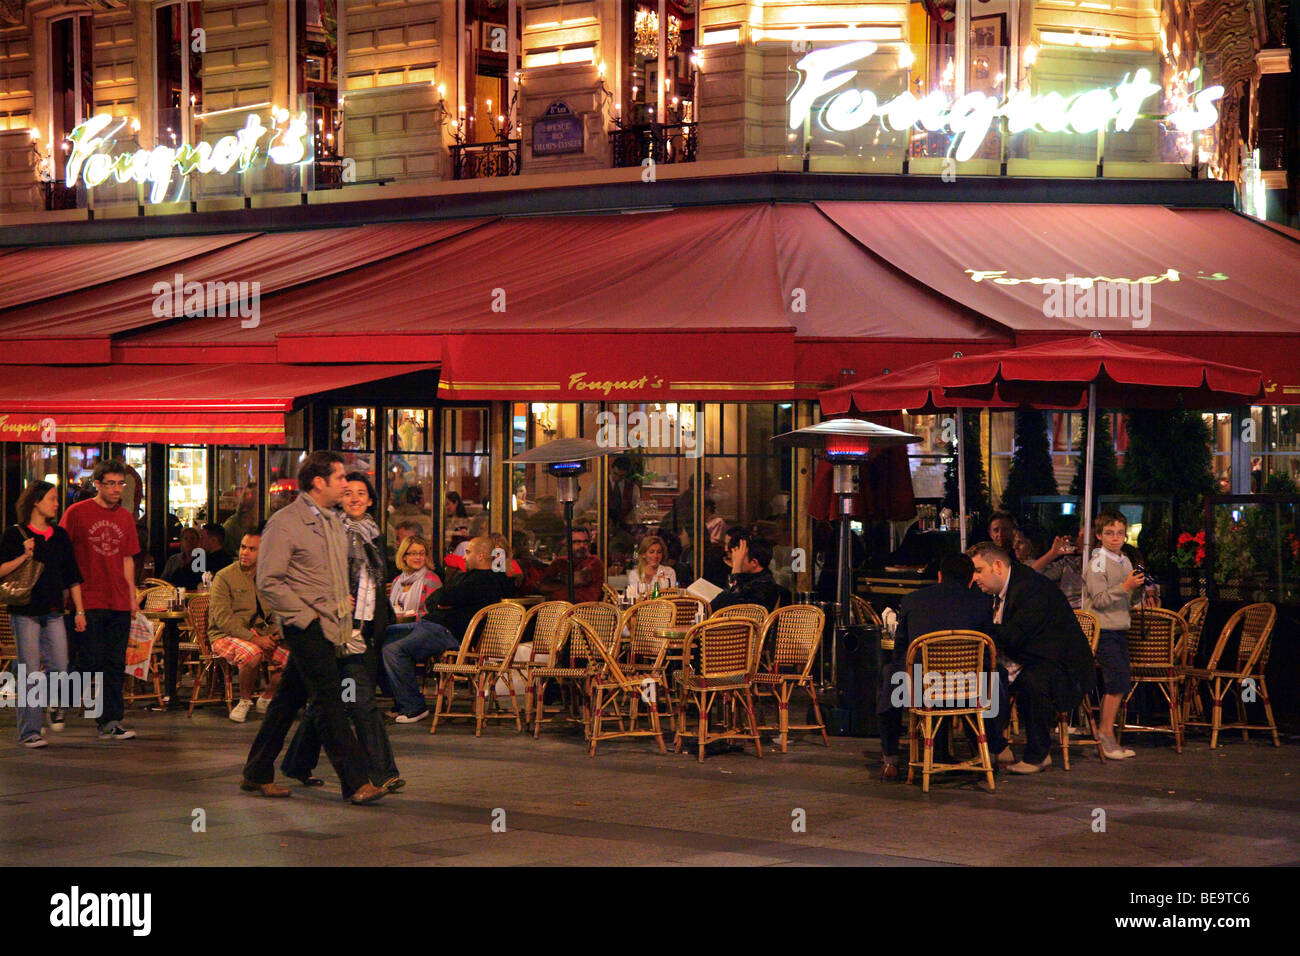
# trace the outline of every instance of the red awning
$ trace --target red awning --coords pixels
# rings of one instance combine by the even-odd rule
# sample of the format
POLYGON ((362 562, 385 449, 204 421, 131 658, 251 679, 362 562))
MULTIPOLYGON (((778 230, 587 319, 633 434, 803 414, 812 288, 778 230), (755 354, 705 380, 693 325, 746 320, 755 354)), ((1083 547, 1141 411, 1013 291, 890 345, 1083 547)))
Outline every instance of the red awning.
MULTIPOLYGON (((205 307, 225 307, 213 321, 233 326, 237 335, 244 336, 262 322, 273 296, 289 288, 308 288, 330 276, 359 268, 479 227, 485 220, 467 220, 454 222, 396 223, 257 235, 181 261, 174 260, 155 268, 141 269, 124 257, 113 280, 58 298, 0 311, 0 348, 7 340, 22 340, 24 348, 39 351, 48 347, 65 359, 71 339, 92 350, 83 360, 106 361, 112 335, 173 322, 183 315, 187 298, 199 288, 205 307), (257 313, 237 310, 236 300, 250 302, 255 290, 258 303, 257 313), (209 284, 221 286, 208 295, 209 284)), ((152 240, 161 246, 190 240, 152 240)), ((56 266, 35 264, 39 271, 56 266)))
POLYGON ((973 398, 999 398, 1005 401, 1032 402, 1040 407, 1078 407, 1087 402, 1088 383, 1095 383, 1098 407, 1162 407, 1180 401, 1190 408, 1215 408, 1257 402, 1264 397, 1264 381, 1260 372, 1145 347, 1111 341, 1099 336, 1083 336, 1042 343, 1037 345, 946 360, 938 364, 939 383, 949 396, 956 391, 973 398))
POLYGON ((926 413, 955 408, 1013 408, 1010 404, 985 401, 974 398, 956 398, 945 395, 939 381, 940 362, 931 361, 882 375, 861 380, 824 392, 820 396, 821 409, 825 415, 842 415, 855 411, 859 413, 895 411, 926 413))
POLYGON ((51 442, 104 441, 186 443, 283 444, 286 413, 292 411, 297 398, 434 367, 423 365, 380 365, 295 366, 289 365, 119 365, 88 367, 0 366, 0 441, 51 442))
POLYGON ((1203 358, 1262 368, 1273 387, 1300 387, 1300 313, 1294 308, 1294 276, 1300 273, 1300 243, 1228 210, 1178 210, 1149 206, 822 202, 816 205, 870 250, 916 281, 1014 331, 1017 343, 1042 340, 1044 333, 1103 331, 1107 338, 1167 348, 1203 358), (1148 316, 1135 316, 1122 311, 1109 317, 1062 315, 1047 297, 1068 278, 1121 280, 1150 294, 1148 316))

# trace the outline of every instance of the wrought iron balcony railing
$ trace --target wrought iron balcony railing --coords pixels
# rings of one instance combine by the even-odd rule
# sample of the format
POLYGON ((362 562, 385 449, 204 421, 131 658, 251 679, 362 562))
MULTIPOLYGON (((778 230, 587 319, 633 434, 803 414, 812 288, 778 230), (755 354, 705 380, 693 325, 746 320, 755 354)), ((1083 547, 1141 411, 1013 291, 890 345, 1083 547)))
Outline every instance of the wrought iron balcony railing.
POLYGON ((520 175, 522 167, 522 139, 517 138, 475 143, 449 145, 454 180, 499 177, 520 175))
POLYGON ((649 157, 657 164, 694 162, 697 156, 698 144, 698 124, 691 122, 664 124, 650 123, 625 126, 609 131, 612 154, 612 164, 615 168, 640 166, 649 157))

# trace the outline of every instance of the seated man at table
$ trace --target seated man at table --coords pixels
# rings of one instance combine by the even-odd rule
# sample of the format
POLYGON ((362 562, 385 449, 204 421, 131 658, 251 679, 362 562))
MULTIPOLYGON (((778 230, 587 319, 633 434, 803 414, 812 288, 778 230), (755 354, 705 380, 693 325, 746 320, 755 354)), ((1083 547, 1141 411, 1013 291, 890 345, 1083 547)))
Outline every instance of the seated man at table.
POLYGON ((238 668, 240 699, 229 715, 233 721, 244 722, 253 705, 252 695, 258 684, 261 664, 268 659, 275 668, 257 703, 258 710, 263 713, 269 705, 288 659, 288 650, 279 644, 274 628, 267 622, 255 584, 256 566, 261 537, 258 530, 242 535, 237 562, 219 571, 212 581, 208 618, 208 634, 213 653, 238 668))
MULTIPOLYGON (((597 602, 601 600, 603 583, 605 579, 604 567, 600 558, 590 553, 591 535, 587 527, 577 526, 572 529, 572 542, 574 561, 574 603, 597 602)), ((548 600, 568 600, 568 559, 566 553, 552 561, 546 568, 537 584, 537 591, 548 600)))
MULTIPOLYGON (((899 780, 899 743, 902 727, 899 687, 915 686, 902 683, 909 646, 918 638, 930 632, 953 629, 975 630, 988 635, 992 630, 992 602, 986 594, 970 585, 975 565, 965 553, 949 554, 941 560, 938 572, 939 583, 903 596, 898 608, 892 661, 882 668, 877 704, 882 752, 882 780, 899 780)), ((1007 708, 1005 673, 1000 675, 996 715, 985 717, 984 726, 990 753, 999 765, 1009 765, 1015 760, 1002 732, 1007 708)), ((973 735, 967 726, 968 737, 973 735)))
POLYGON ((776 582, 769 567, 773 553, 771 544, 765 539, 745 530, 738 537, 735 545, 730 552, 731 577, 728 589, 714 599, 710 607, 715 611, 723 607, 739 604, 760 604, 770 612, 791 601, 791 593, 776 582))
POLYGON ((493 572, 493 542, 490 536, 481 536, 471 540, 465 554, 467 570, 454 581, 434 592, 426 602, 427 613, 407 636, 386 643, 382 652, 383 662, 394 697, 395 709, 389 714, 397 723, 415 723, 428 716, 427 702, 420 690, 415 671, 416 662, 439 659, 444 652, 458 648, 470 621, 479 610, 514 595, 514 584, 507 574, 493 572))
POLYGON ((1014 773, 1035 773, 1050 766, 1051 733, 1057 714, 1073 710, 1094 685, 1096 665, 1088 642, 1062 589, 1028 567, 1013 560, 1008 553, 990 542, 982 542, 972 549, 976 583, 987 594, 994 595, 993 637, 1001 659, 1007 661, 1021 723, 1026 733, 1026 746, 1020 761, 1007 768, 1014 773))

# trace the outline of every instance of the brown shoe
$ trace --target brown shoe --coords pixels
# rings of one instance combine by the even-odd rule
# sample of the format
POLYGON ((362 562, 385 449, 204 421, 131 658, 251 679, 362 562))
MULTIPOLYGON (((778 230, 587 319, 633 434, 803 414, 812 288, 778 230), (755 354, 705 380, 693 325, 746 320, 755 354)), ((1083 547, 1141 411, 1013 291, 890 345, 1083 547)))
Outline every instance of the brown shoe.
POLYGON ((361 805, 371 803, 383 797, 387 792, 384 788, 375 786, 369 783, 365 783, 349 797, 350 802, 357 805, 361 805))
POLYGON ((896 781, 900 779, 900 770, 898 764, 882 760, 880 777, 882 781, 896 781))
POLYGON ((240 789, 244 791, 253 792, 269 798, 286 798, 291 796, 291 791, 272 782, 260 784, 245 780, 241 780, 240 789))

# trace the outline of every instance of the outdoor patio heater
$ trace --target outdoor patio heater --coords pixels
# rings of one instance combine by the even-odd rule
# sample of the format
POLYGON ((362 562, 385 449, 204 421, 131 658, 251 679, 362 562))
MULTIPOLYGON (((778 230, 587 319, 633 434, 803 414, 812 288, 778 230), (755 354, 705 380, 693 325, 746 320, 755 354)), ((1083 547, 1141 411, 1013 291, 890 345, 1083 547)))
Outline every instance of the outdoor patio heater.
POLYGON ((545 465, 548 472, 557 479, 557 499, 563 502, 566 533, 568 601, 574 604, 574 565, 572 539, 574 508, 579 492, 578 484, 580 476, 588 471, 590 460, 623 452, 624 448, 606 447, 587 439, 565 438, 551 441, 524 452, 508 460, 512 464, 534 464, 545 465))
MULTIPOLYGON (((852 690, 841 686, 838 664, 838 646, 843 640, 847 650, 856 647, 850 642, 852 618, 851 522, 853 511, 853 496, 859 492, 860 467, 873 454, 886 447, 919 443, 920 437, 860 419, 838 418, 776 436, 771 441, 780 446, 809 448, 818 453, 833 466, 832 488, 834 503, 833 513, 838 521, 838 558, 836 596, 835 637, 831 650, 831 680, 842 695, 852 690)), ((868 689, 857 680, 858 693, 874 692, 874 681, 868 689)))

